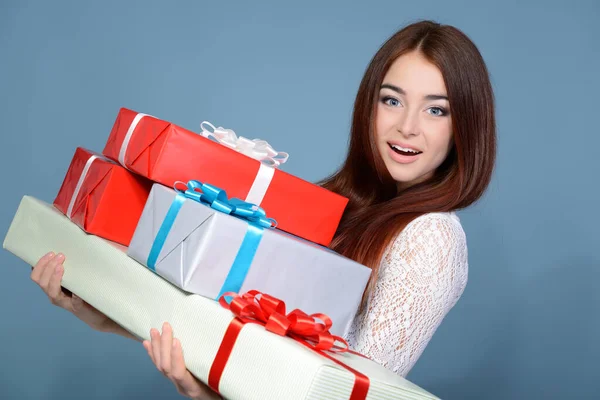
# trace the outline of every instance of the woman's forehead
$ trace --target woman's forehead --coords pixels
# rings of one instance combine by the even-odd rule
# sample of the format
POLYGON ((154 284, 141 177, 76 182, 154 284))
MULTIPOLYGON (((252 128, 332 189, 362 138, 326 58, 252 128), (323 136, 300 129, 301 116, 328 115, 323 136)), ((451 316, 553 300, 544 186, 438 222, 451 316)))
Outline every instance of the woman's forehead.
POLYGON ((401 88, 407 96, 416 95, 442 94, 446 96, 446 88, 441 71, 418 52, 412 52, 401 56, 394 61, 384 77, 383 84, 389 84, 401 88))

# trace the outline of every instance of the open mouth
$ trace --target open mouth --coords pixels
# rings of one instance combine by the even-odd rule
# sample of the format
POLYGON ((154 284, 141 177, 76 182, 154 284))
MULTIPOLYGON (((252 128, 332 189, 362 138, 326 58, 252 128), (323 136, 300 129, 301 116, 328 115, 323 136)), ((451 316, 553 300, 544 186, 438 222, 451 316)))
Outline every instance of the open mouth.
POLYGON ((422 153, 421 151, 415 150, 410 148, 406 148, 393 144, 388 143, 388 144, 392 150, 398 154, 405 156, 415 156, 422 153))

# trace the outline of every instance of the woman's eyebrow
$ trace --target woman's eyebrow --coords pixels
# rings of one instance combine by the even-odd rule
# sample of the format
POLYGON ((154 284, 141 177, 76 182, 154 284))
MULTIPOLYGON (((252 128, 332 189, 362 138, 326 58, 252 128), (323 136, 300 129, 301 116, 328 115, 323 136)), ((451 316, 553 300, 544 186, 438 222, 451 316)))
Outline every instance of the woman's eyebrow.
POLYGON ((386 88, 394 91, 400 94, 405 95, 406 93, 403 89, 397 86, 385 83, 381 85, 380 89, 382 89, 386 88))
MULTIPOLYGON (((406 95, 406 92, 401 88, 391 84, 385 83, 381 85, 380 89, 389 89, 394 91, 402 95, 406 95)), ((436 94, 430 94, 425 96, 424 97, 425 100, 448 100, 448 98, 446 95, 436 94)))

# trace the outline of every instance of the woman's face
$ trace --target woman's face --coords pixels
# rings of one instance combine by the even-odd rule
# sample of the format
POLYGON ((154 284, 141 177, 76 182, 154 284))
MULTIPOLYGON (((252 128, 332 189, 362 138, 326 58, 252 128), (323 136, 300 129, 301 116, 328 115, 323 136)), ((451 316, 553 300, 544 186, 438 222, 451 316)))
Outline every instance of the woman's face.
POLYGON ((450 111, 446 88, 440 70, 424 58, 420 52, 415 51, 406 54, 396 59, 384 77, 376 110, 376 128, 375 136, 378 150, 390 174, 402 189, 429 178, 445 159, 451 149, 452 139, 450 111))

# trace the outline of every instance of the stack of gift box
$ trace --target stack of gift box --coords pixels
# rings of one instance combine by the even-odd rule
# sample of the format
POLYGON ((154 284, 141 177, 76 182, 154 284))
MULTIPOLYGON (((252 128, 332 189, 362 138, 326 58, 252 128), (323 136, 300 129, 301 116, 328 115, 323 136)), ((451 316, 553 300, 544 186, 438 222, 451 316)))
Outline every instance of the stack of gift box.
POLYGON ((4 242, 4 247, 31 265, 49 251, 63 252, 67 257, 62 284, 142 340, 148 339, 150 329, 169 321, 182 345, 188 370, 227 399, 434 399, 433 395, 350 349, 342 338, 350 328, 370 275, 369 269, 328 249, 348 200, 343 197, 280 170, 288 153, 278 152, 262 140, 239 137, 232 131, 203 122, 199 134, 154 117, 123 108, 118 114, 102 154, 77 147, 53 206, 26 195, 22 200, 4 242))

